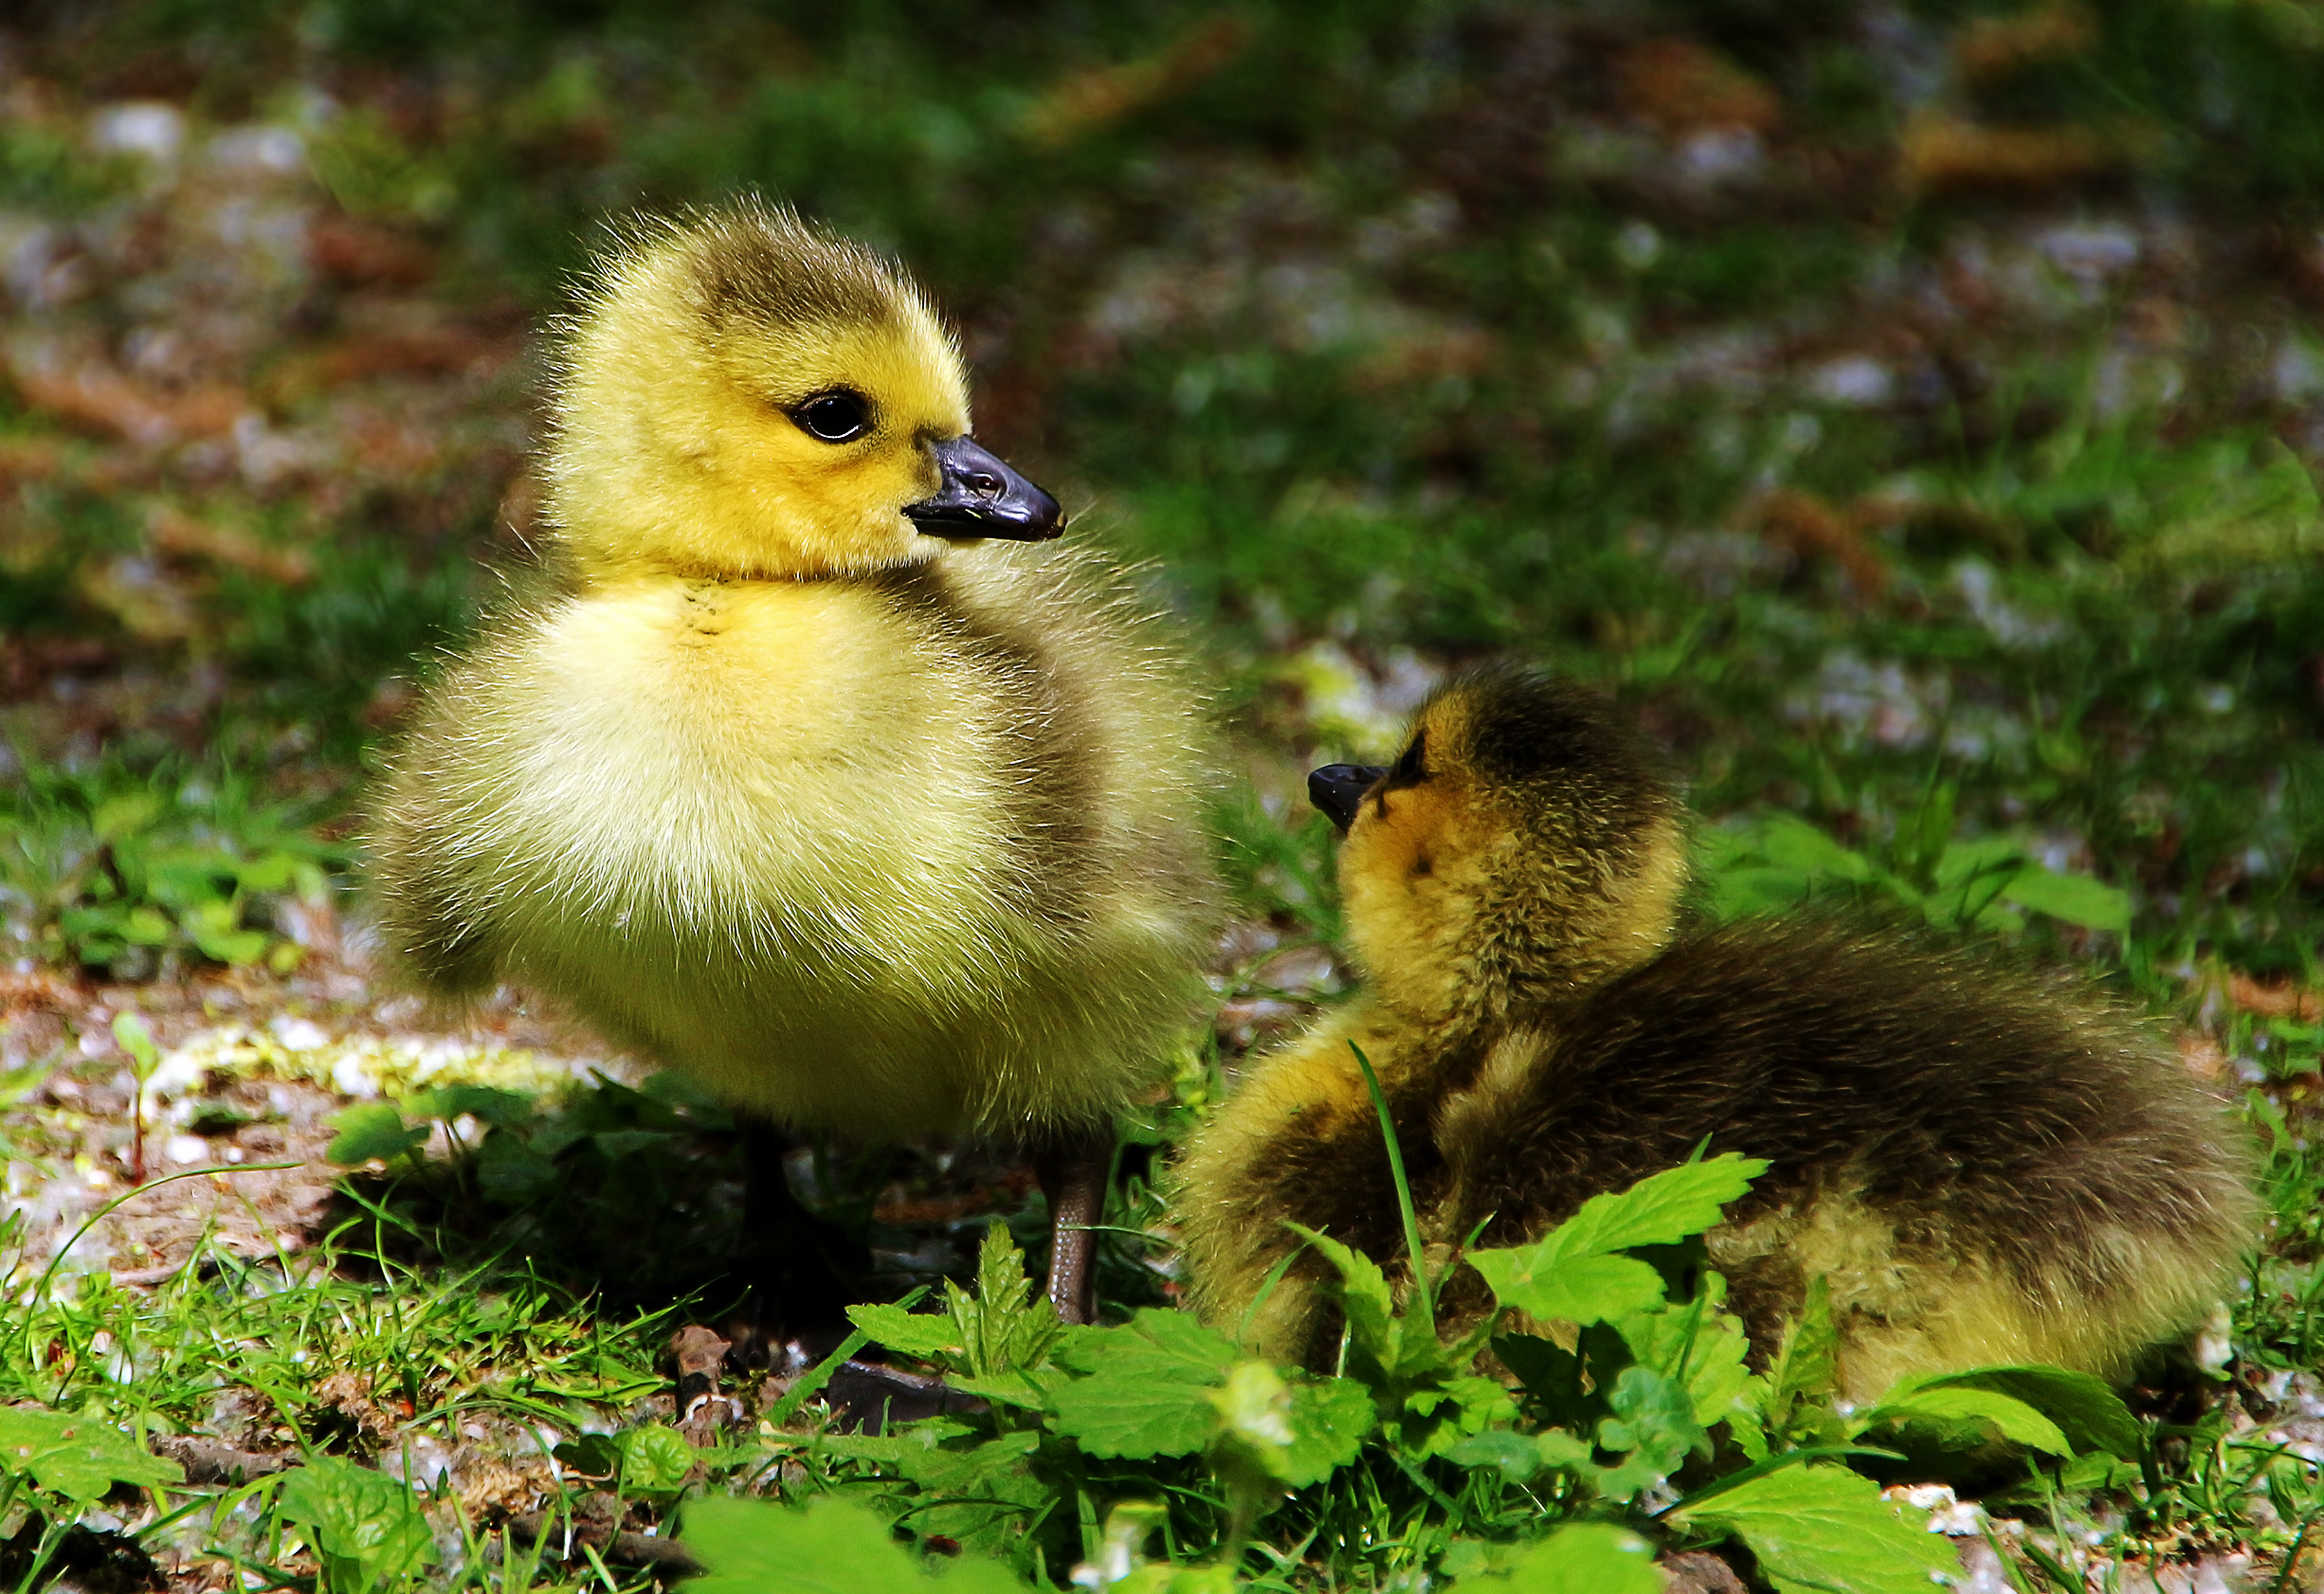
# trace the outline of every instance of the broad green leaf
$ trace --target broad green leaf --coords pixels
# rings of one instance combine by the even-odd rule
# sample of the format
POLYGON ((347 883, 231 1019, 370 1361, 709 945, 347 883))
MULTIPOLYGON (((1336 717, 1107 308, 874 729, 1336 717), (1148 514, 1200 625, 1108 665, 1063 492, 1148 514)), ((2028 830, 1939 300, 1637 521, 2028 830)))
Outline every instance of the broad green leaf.
POLYGON ((1382 1269, 1371 1258, 1318 1231, 1293 1223, 1286 1224, 1317 1249, 1340 1275, 1340 1299, 1354 1347, 1389 1368, 1395 1364, 1401 1332, 1394 1314, 1392 1294, 1382 1269))
POLYGON ((406 1125, 400 1112, 390 1103, 376 1102, 350 1106, 327 1121, 339 1132, 325 1150, 327 1160, 343 1167, 354 1167, 374 1159, 390 1163, 427 1143, 427 1130, 406 1125))
POLYGON ((1868 860, 1840 843, 1825 832, 1811 824, 1788 813, 1776 812, 1764 815, 1747 835, 1747 844, 1770 864, 1858 882, 1870 881, 1876 871, 1868 860))
POLYGON ((1763 1574, 1784 1594, 1904 1594, 1926 1589, 1936 1575, 1957 1576, 1959 1568, 1949 1541, 1902 1517, 1872 1481, 1842 1468, 1812 1464, 1775 1470, 1704 1501, 1698 1510, 1681 1505, 1667 1514, 1673 1525, 1734 1533, 1751 1549, 1763 1574))
POLYGON ((153 791, 137 791, 110 798, 98 805, 92 816, 91 830, 100 842, 111 842, 151 826, 161 813, 163 799, 153 791))
POLYGON ((1751 1413, 1746 1395, 1754 1386, 1746 1363, 1750 1347, 1742 1320, 1716 1310, 1725 1295, 1725 1281, 1717 1273, 1705 1271, 1700 1307, 1649 1313, 1623 1319, 1617 1327, 1636 1360, 1672 1378, 1680 1377, 1693 1401, 1696 1420, 1707 1428, 1734 1415, 1751 1413))
POLYGON ((1650 1310, 1664 1299, 1661 1277, 1643 1261, 1608 1255, 1633 1246, 1674 1243, 1716 1225, 1723 1206, 1745 1193, 1752 1180, 1768 1168, 1766 1161, 1728 1153, 1651 1175, 1624 1191, 1592 1197, 1570 1219, 1532 1246, 1470 1251, 1468 1260, 1484 1276, 1500 1304, 1543 1319, 1589 1323, 1621 1318, 1650 1310))
POLYGON ((849 1305, 845 1310, 850 1321, 889 1350, 923 1361, 948 1361, 965 1358, 964 1335, 950 1313, 917 1313, 890 1304, 849 1305))
POLYGON ((663 1424, 652 1423, 622 1431, 614 1440, 620 1462, 620 1484, 624 1494, 642 1495, 676 1494, 701 1457, 678 1430, 663 1424))
POLYGON ((2089 877, 2058 874, 2036 865, 2018 875, 2004 889, 2001 896, 2017 905, 2077 926, 2116 933, 2128 933, 2132 909, 2127 893, 2089 877))
POLYGON ((1417 1458, 1443 1453, 1467 1436, 1514 1421, 1517 1414, 1516 1404, 1509 1390, 1496 1380, 1468 1374, 1406 1393, 1401 1413, 1392 1424, 1398 1444, 1417 1458))
POLYGON ((1462 1467, 1495 1466, 1514 1481, 1524 1482, 1536 1474, 1543 1464, 1542 1455, 1534 1439, 1516 1434, 1508 1428, 1496 1428, 1464 1437, 1443 1452, 1443 1458, 1462 1467))
POLYGON ((28 1477, 40 1487, 82 1504, 99 1499, 118 1482, 142 1487, 183 1481, 182 1470, 175 1462, 146 1453, 126 1433, 100 1416, 0 1406, 0 1472, 28 1477))
POLYGON ((121 1012, 113 1019, 111 1028, 118 1042, 131 1057, 139 1078, 154 1072, 159 1066, 160 1055, 149 1030, 139 1016, 131 1012, 121 1012))
POLYGON ((1296 1378, 1291 1381, 1291 1441, 1284 1453, 1281 1477, 1287 1486, 1297 1489, 1317 1482, 1353 1460, 1377 1422, 1376 1407, 1369 1392, 1353 1379, 1330 1378, 1313 1381, 1296 1378))
POLYGON ((1854 1425, 1858 1434, 1882 1423, 1930 1422, 1945 1426, 1968 1426, 1978 1431, 1989 1424, 2005 1440, 2062 1458, 2072 1455, 2072 1447, 2059 1427, 2030 1404, 1995 1390, 1964 1386, 1924 1387, 1883 1402, 1864 1415, 1854 1425))
POLYGON ((532 1122, 536 1107, 536 1098, 517 1092, 470 1083, 437 1087, 407 1099, 403 1110, 417 1117, 449 1120, 470 1115, 484 1124, 501 1128, 520 1128, 532 1122))
POLYGON ((1723 1217, 1722 1208, 1747 1192, 1752 1181, 1770 1167, 1766 1161, 1730 1152, 1653 1174, 1623 1191, 1591 1197, 1574 1215, 1547 1238, 1571 1254, 1607 1252, 1643 1245, 1674 1243, 1716 1226, 1723 1217))
POLYGON ((1783 1349, 1775 1353, 1775 1367, 1770 1367, 1767 1380, 1767 1419, 1775 1427, 1788 1422, 1795 1401, 1821 1401, 1830 1395, 1841 1368, 1841 1334, 1831 1322, 1831 1283, 1820 1273, 1808 1281, 1808 1294, 1796 1317, 1783 1329, 1783 1349))
POLYGON ((1025 1529, 1056 1502, 1051 1486, 1034 1473, 1028 1459, 1043 1437, 1038 1430, 1029 1428, 981 1442, 964 1439, 928 1447, 907 1446, 898 1462, 899 1468, 922 1493, 911 1524, 917 1532, 953 1537, 972 1553, 1006 1555, 1022 1545, 1025 1529))
POLYGON ((1573 1523, 1521 1551, 1510 1566, 1507 1582, 1512 1594, 1661 1594, 1665 1583, 1651 1547, 1635 1532, 1606 1523, 1573 1523))
POLYGON ((314 1456, 303 1465, 287 1473, 277 1495, 277 1510, 283 1518, 306 1529, 324 1561, 326 1586, 354 1593, 397 1581, 434 1562, 437 1553, 431 1531, 407 1485, 394 1478, 336 1457, 314 1456))
POLYGON ((1591 1468, 1592 1479, 1601 1494, 1611 1499, 1625 1500, 1676 1472, 1692 1450, 1710 1456, 1709 1440, 1693 1417, 1690 1398, 1683 1387, 1648 1368, 1634 1366, 1623 1369, 1609 1399, 1616 1414, 1600 1422, 1597 1443, 1601 1449, 1628 1455, 1614 1468, 1591 1468))
POLYGON ((1208 1392, 1223 1384, 1237 1355, 1231 1343, 1181 1312, 1146 1308, 1127 1325, 1079 1340, 1064 1353, 1066 1365, 1087 1375, 1060 1383, 1050 1393, 1059 1431, 1077 1440, 1084 1450, 1097 1456, 1135 1458, 1189 1454, 1207 1444, 1219 1418, 1208 1392))
POLYGON ((2125 1459, 2137 1459, 2142 1446, 2142 1426, 2114 1389, 2093 1375, 2044 1365, 1999 1365, 1905 1381, 1882 1396, 1883 1403, 1904 1393, 1952 1387, 1982 1388, 2006 1394, 2032 1407, 2054 1422, 2075 1452, 2101 1451, 2125 1459))
POLYGON ((2013 873, 2024 867, 2024 844, 2007 837, 1988 837, 1971 841, 1953 842, 1945 846, 1934 871, 1934 881, 1938 891, 1955 889, 1985 877, 2013 873))
POLYGON ((815 1500, 806 1511, 729 1497, 711 1497, 688 1503, 681 1522, 682 1542, 707 1570, 685 1585, 692 1594, 882 1594, 928 1582, 953 1594, 1024 1594, 1025 1585, 995 1561, 966 1557, 942 1565, 942 1570, 896 1540, 886 1521, 862 1506, 829 1497, 815 1500))

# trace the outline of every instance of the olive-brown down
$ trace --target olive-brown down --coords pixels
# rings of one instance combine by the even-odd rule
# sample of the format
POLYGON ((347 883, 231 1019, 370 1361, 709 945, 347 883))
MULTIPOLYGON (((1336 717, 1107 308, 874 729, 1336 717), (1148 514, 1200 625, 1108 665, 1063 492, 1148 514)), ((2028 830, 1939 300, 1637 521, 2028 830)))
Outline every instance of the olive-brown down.
MULTIPOLYGON (((1369 980, 1364 995, 1255 1067, 1181 1158, 1180 1219, 1197 1301, 1207 1318, 1281 1356, 1316 1358, 1335 1337, 1310 1255, 1262 1302, 1265 1276, 1296 1244, 1284 1219, 1321 1228, 1384 1260, 1405 1249, 1381 1133, 1348 1042, 1359 1043, 1381 1074, 1435 1264, 1482 1223, 1481 1244, 1522 1244, 1569 1216, 1587 1199, 1684 1161, 1700 1144, 1771 1163, 1707 1242, 1758 1348, 1771 1348, 1817 1276, 1827 1279, 1842 1343, 1843 1392, 1861 1400, 1903 1374, 2007 1361, 2044 1361, 2120 1378, 2149 1348, 2187 1332, 2215 1309, 2255 1224, 2246 1150, 2236 1124, 2144 1023, 2081 985, 2008 969, 1970 951, 1822 918, 1689 928, 1681 911, 1684 838, 1677 799, 1635 734, 1603 704, 1553 679, 1503 669, 1449 684, 1420 714, 1405 758, 1366 795, 1341 854, 1351 937, 1369 980)), ((1466 1272, 1451 1287, 1455 1313, 1487 1308, 1480 1279, 1466 1272)))

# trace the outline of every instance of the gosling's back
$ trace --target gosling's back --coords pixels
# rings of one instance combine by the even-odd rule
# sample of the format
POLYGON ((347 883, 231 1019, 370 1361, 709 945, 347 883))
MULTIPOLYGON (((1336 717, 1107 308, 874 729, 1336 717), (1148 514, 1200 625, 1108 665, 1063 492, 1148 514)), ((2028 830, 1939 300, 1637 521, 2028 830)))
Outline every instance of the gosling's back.
POLYGON ((1486 1218, 1485 1244, 1536 1237, 1592 1196, 1682 1161, 1701 1144, 1771 1162, 1710 1245, 1755 1337, 1770 1344, 1819 1273, 1830 1281, 1858 1386, 1874 1389, 1911 1368, 2033 1358, 2120 1376, 2140 1350, 2198 1322, 2221 1293, 2254 1227, 2246 1150, 2223 1108, 2143 1025, 2085 992, 2000 969, 1986 959, 1815 922, 1734 925, 1680 939, 1654 961, 1611 982, 1537 1038, 1534 1064, 1512 1081, 1449 1096, 1434 1128, 1445 1167, 1438 1232, 1464 1234, 1486 1218))

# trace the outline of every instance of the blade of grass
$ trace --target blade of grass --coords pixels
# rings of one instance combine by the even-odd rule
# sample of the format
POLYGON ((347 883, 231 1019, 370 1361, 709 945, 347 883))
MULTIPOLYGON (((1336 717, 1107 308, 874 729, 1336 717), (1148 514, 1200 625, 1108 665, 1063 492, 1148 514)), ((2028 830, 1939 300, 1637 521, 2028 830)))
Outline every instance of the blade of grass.
POLYGON ((1433 1290, 1425 1266, 1423 1243, 1409 1185, 1387 1098, 1372 1065, 1359 1045, 1352 1039, 1348 1043, 1362 1073, 1380 1122, 1414 1277, 1415 1297, 1425 1331, 1434 1336, 1433 1290))

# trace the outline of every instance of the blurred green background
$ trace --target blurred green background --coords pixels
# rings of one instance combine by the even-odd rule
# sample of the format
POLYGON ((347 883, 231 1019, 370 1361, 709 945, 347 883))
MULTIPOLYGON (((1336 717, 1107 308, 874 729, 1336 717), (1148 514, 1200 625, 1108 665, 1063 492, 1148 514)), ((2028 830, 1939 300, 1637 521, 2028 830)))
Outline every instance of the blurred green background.
POLYGON ((296 912, 347 871, 368 756, 534 528, 526 463, 542 327, 606 218, 756 188, 899 254, 958 322, 975 368, 979 434, 1061 495, 1189 621, 1251 785, 1224 817, 1252 914, 1329 931, 1329 890, 1294 776, 1316 753, 1373 752, 1443 667, 1514 650, 1609 683, 1673 750, 1735 867, 1870 879, 1920 901, 1990 848, 2122 894, 2026 925, 2059 951, 2127 964, 2152 994, 2199 989, 2204 969, 2309 974, 2324 863, 2324 542, 2313 473, 2324 444, 2324 9, 2311 0, 1362 4, 472 5, 438 0, 127 0, 20 7, 0 36, 0 693, 13 828, 0 884, 14 956, 127 978, 303 957, 296 912))

